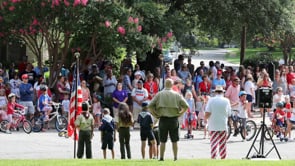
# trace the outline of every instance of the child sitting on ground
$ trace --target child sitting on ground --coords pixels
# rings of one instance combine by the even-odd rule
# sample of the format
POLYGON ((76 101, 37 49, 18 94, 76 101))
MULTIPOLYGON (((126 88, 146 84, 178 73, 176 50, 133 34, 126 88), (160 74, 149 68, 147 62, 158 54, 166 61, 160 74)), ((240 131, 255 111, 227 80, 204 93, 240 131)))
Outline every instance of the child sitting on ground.
POLYGON ((102 144, 103 156, 105 160, 106 158, 106 148, 108 147, 109 151, 110 149, 112 154, 112 158, 113 160, 115 156, 114 151, 114 143, 116 139, 115 124, 113 119, 110 115, 110 111, 108 108, 104 108, 103 111, 103 116, 101 125, 99 128, 99 129, 101 132, 101 138, 102 144))

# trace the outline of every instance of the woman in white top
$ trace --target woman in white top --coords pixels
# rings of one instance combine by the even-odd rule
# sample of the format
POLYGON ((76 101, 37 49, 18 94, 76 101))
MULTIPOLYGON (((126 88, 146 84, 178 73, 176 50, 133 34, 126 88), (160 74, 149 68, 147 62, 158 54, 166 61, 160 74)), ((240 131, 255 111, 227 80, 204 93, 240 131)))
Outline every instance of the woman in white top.
POLYGON ((251 113, 252 107, 253 109, 253 105, 255 102, 255 93, 256 87, 253 81, 253 77, 252 74, 247 74, 245 83, 244 85, 244 89, 247 94, 247 101, 248 99, 247 108, 247 112, 249 117, 252 117, 251 113))

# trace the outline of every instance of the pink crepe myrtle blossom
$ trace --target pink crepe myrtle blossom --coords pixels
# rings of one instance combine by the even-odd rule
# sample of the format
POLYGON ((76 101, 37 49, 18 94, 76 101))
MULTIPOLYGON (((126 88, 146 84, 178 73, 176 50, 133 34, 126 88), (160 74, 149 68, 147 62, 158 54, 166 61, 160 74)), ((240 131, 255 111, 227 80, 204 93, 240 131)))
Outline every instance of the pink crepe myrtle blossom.
POLYGON ((41 2, 41 7, 45 7, 46 5, 46 3, 45 2, 41 2))
POLYGON ((173 32, 168 32, 166 36, 168 37, 166 38, 171 38, 173 36, 173 32))
POLYGON ((165 43, 167 40, 166 36, 165 38, 164 36, 161 40, 163 40, 161 41, 165 43))
POLYGON ((106 22, 105 20, 105 27, 108 28, 111 26, 111 22, 107 20, 106 22))
POLYGON ((15 6, 10 6, 9 9, 9 11, 14 11, 15 10, 15 6))
POLYGON ((142 31, 142 26, 140 24, 137 28, 137 31, 140 32, 142 31))
POLYGON ((73 4, 74 7, 79 5, 81 2, 81 0, 75 0, 73 4))
POLYGON ((75 0, 73 4, 74 7, 80 5, 80 4, 84 6, 86 6, 88 1, 89 0, 75 0))
POLYGON ((139 20, 138 18, 134 18, 134 23, 137 24, 138 24, 139 20))
POLYGON ((59 0, 52 0, 52 7, 59 6, 60 4, 59 0))
POLYGON ((7 6, 9 4, 5 1, 3 2, 2 3, 3 6, 7 6))
POLYGON ((67 7, 71 5, 70 4, 67 0, 64 0, 65 7, 66 5, 67 7))
POLYGON ((32 23, 32 25, 38 25, 39 23, 37 19, 35 17, 32 23))
POLYGON ((128 19, 128 23, 134 23, 134 21, 133 17, 130 16, 128 19))
POLYGON ((11 0, 12 3, 16 3, 22 1, 20 0, 11 0))
POLYGON ((84 6, 86 6, 88 1, 89 0, 81 0, 81 4, 84 6))
POLYGON ((121 35, 125 35, 126 33, 126 31, 124 27, 120 26, 117 28, 117 30, 121 35))
POLYGON ((25 34, 25 30, 23 29, 19 29, 19 31, 21 34, 25 34))

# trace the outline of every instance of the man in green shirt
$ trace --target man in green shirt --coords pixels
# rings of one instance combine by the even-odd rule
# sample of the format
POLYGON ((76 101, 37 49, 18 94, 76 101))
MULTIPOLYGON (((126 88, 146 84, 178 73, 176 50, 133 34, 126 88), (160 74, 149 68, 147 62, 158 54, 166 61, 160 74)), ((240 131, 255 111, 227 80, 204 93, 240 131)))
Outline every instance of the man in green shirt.
POLYGON ((160 161, 164 160, 165 145, 167 141, 168 135, 170 136, 173 148, 174 160, 177 160, 177 152, 178 150, 177 143, 179 140, 179 126, 178 117, 182 115, 188 108, 188 104, 182 95, 172 90, 173 80, 171 79, 166 79, 165 82, 165 89, 157 93, 148 106, 148 107, 150 111, 153 116, 160 119, 159 122, 159 126, 160 148, 160 161))
POLYGON ((75 121, 75 125, 79 130, 79 136, 78 145, 77 156, 78 158, 82 158, 84 153, 84 143, 86 147, 86 157, 87 159, 91 159, 92 157, 92 149, 91 140, 93 136, 94 119, 92 115, 92 114, 89 113, 89 107, 87 103, 83 101, 82 106, 82 112, 77 118, 75 121))

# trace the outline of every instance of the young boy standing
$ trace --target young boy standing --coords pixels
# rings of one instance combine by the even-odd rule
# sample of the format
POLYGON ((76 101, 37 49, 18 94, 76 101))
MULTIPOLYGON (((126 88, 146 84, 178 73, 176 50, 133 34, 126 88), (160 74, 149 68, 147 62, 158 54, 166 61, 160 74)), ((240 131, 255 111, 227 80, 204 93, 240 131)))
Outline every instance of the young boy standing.
POLYGON ((146 138, 151 144, 151 146, 150 147, 154 155, 155 153, 155 137, 153 131, 153 121, 152 116, 147 110, 148 103, 147 102, 143 102, 142 105, 142 112, 139 113, 137 122, 140 124, 140 129, 141 143, 142 141, 141 148, 142 158, 145 159, 145 154, 146 138))
MULTIPOLYGON (((246 137, 247 132, 246 131, 246 121, 248 117, 247 110, 247 104, 248 102, 246 96, 247 98, 247 93, 244 91, 240 91, 239 93, 239 97, 240 101, 239 99, 238 109, 239 113, 238 111, 238 118, 242 120, 243 135, 246 137)), ((242 140, 245 141, 245 139, 242 140)))
POLYGON ((105 160, 106 158, 106 148, 108 147, 109 151, 110 149, 112 154, 112 158, 113 160, 115 155, 114 152, 114 142, 116 139, 116 133, 114 132, 115 130, 115 124, 113 119, 110 115, 110 111, 108 108, 104 108, 103 111, 103 117, 101 123, 102 121, 101 127, 100 125, 99 129, 101 132, 101 136, 102 144, 103 156, 105 160))

